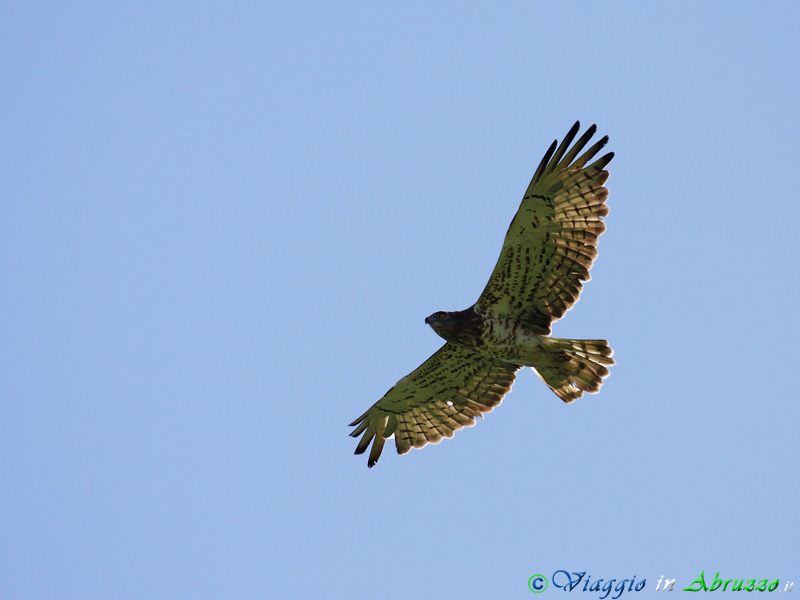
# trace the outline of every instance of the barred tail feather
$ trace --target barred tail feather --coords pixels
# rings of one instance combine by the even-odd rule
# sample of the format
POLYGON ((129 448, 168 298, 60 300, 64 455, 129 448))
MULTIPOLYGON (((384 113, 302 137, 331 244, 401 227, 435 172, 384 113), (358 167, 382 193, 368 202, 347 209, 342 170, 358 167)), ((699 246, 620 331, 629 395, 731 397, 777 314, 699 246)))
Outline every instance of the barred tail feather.
POLYGON ((603 381, 609 374, 608 366, 616 364, 612 357, 613 351, 605 340, 576 340, 553 338, 543 338, 542 343, 547 352, 548 360, 543 364, 532 367, 537 374, 563 402, 569 403, 581 397, 584 392, 597 393, 602 385, 603 381))

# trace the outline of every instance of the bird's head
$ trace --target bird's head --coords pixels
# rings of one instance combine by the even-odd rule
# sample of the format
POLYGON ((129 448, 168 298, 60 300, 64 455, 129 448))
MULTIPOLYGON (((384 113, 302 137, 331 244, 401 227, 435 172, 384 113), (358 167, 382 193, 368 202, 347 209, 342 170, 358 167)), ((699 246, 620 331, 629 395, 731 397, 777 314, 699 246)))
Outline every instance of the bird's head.
POLYGON ((480 316, 471 308, 461 311, 437 311, 426 318, 425 322, 432 327, 435 332, 441 337, 448 341, 463 344, 468 344, 468 341, 480 336, 480 330, 482 321, 480 316))
POLYGON ((458 320, 452 312, 438 311, 425 318, 425 323, 431 326, 436 333, 445 339, 449 338, 448 333, 453 332, 458 320))

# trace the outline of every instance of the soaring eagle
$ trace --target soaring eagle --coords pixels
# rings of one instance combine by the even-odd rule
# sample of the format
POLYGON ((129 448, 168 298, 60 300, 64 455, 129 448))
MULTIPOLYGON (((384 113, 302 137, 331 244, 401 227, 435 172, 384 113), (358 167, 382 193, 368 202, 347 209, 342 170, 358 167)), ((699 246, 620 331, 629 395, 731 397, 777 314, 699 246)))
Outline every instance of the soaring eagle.
POLYGON ((552 323, 562 317, 579 298, 582 282, 590 280, 589 271, 597 254, 598 237, 605 231, 607 166, 614 156, 611 152, 590 163, 608 141, 607 135, 581 154, 596 130, 594 124, 570 147, 581 126, 577 121, 559 146, 555 140, 540 162, 506 235, 497 264, 477 303, 463 311, 435 312, 424 320, 447 342, 423 364, 401 380, 353 423, 351 437, 362 435, 354 454, 363 454, 372 441, 367 465, 372 468, 380 457, 385 441, 394 435, 398 455, 453 436, 455 430, 475 424, 475 418, 497 407, 511 388, 517 371, 524 366, 531 367, 559 398, 569 404, 586 392, 597 393, 614 362, 611 349, 605 340, 574 340, 549 337, 552 323))

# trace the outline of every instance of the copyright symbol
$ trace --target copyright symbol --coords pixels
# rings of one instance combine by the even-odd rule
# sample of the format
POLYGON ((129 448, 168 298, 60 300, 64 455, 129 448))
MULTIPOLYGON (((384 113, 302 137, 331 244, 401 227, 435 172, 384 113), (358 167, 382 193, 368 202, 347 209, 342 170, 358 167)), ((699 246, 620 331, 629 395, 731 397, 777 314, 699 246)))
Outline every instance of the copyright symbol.
POLYGON ((531 592, 536 593, 540 593, 546 590, 548 586, 548 581, 544 576, 540 574, 536 574, 531 577, 528 581, 528 586, 531 592))

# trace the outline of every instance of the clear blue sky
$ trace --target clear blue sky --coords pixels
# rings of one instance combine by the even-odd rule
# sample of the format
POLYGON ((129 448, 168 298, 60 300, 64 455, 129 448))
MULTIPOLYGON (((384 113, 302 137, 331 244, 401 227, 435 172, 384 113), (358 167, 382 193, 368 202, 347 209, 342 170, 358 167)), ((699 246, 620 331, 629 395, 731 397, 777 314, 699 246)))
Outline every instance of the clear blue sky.
POLYGON ((797 163, 800 152, 800 5, 793 3, 573 3, 107 3, 6 3, 0 10, 0 191, 0 394, 0 597, 11 599, 384 598, 529 598, 528 577, 564 569, 606 579, 646 578, 649 592, 662 574, 685 586, 700 573, 800 581, 798 502, 799 241, 797 163), (596 265, 581 300, 553 332, 559 337, 608 338, 618 361, 601 393, 565 406, 528 370, 501 407, 451 440, 399 457, 389 447, 377 467, 369 471, 346 426, 441 344, 422 319, 433 311, 464 309, 476 300, 494 265, 507 227, 542 153, 578 119, 611 137, 610 214, 596 265))

